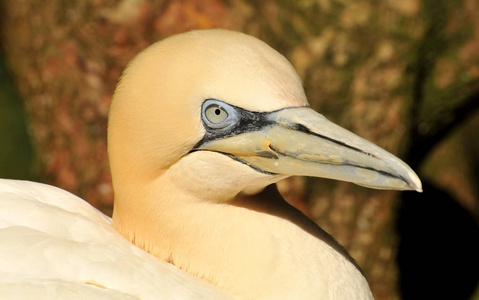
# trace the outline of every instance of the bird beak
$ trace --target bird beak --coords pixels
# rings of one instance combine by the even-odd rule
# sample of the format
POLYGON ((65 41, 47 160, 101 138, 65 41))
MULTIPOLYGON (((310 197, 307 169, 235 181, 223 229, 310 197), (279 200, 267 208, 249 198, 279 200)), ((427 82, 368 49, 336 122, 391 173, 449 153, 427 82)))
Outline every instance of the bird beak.
POLYGON ((263 114, 265 126, 253 126, 252 130, 208 141, 200 145, 197 150, 208 150, 223 153, 261 172, 275 174, 321 177, 352 182, 364 186, 380 189, 411 190, 422 191, 421 181, 412 169, 400 159, 372 143, 329 121, 322 115, 307 107, 294 107, 263 114))

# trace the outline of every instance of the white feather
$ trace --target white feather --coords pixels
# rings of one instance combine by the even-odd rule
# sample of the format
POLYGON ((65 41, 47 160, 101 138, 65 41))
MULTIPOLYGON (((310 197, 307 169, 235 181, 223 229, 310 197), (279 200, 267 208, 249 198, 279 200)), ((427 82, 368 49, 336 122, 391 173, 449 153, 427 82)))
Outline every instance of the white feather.
POLYGON ((128 241, 111 227, 110 219, 81 199, 62 189, 39 183, 1 179, 0 184, 0 299, 192 299, 229 299, 227 295, 208 284, 145 252, 128 241))

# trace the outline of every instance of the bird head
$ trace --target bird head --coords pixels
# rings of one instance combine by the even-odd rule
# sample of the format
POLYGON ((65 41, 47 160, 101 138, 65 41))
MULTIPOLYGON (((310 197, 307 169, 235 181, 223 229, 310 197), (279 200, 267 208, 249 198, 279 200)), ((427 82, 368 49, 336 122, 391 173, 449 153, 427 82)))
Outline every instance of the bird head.
POLYGON ((170 172, 174 181, 192 191, 204 190, 213 201, 226 201, 239 192, 254 193, 271 183, 292 175, 300 175, 338 179, 378 189, 421 190, 421 182, 415 173, 401 160, 377 146, 336 125, 309 107, 299 76, 286 58, 260 40, 242 33, 216 29, 193 31, 171 37, 152 45, 134 59, 124 73, 115 93, 110 112, 108 144, 114 185, 120 186, 128 182, 149 181, 170 172))

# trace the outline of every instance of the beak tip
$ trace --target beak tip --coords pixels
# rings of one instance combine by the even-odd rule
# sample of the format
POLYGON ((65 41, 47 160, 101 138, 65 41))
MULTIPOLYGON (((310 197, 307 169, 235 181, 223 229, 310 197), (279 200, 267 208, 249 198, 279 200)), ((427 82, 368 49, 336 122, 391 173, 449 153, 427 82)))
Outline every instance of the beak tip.
POLYGON ((417 192, 421 193, 423 192, 421 180, 420 179, 414 171, 410 171, 413 173, 410 176, 410 181, 409 185, 411 188, 411 190, 415 190, 417 192))
POLYGON ((416 188, 415 186, 415 191, 421 193, 423 192, 422 186, 417 186, 416 188))

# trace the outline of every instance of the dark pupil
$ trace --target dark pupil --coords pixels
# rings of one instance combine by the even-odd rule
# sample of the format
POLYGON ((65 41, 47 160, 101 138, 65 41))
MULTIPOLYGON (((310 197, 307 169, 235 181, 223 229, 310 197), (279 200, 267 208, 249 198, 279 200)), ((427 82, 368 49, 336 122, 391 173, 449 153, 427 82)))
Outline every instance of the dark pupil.
POLYGON ((221 111, 218 107, 216 110, 215 108, 215 113, 216 115, 220 115, 221 111))

